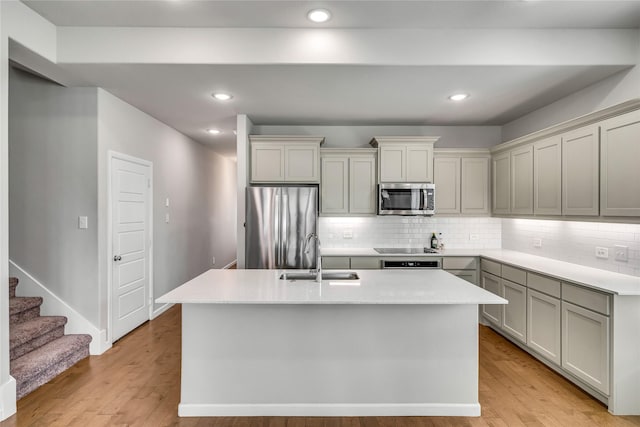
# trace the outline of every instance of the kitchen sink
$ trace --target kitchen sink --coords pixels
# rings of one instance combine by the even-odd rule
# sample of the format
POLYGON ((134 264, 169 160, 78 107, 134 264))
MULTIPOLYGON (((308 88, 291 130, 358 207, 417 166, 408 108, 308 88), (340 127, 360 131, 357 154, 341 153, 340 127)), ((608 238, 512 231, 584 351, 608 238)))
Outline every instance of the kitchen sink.
MULTIPOLYGON (((358 280, 359 276, 354 272, 322 272, 322 280, 358 280)), ((316 273, 306 272, 292 272, 288 273, 283 273, 280 277, 281 280, 315 280, 316 276, 316 273)))

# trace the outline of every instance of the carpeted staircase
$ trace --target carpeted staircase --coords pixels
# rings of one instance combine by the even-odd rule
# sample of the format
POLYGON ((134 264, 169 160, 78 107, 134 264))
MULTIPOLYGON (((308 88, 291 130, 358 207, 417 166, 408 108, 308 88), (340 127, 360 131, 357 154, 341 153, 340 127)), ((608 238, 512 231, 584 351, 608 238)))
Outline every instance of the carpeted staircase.
POLYGON ((67 319, 61 316, 40 316, 41 297, 16 297, 17 278, 10 278, 9 283, 10 327, 10 371, 17 384, 17 399, 21 398, 50 380, 79 361, 89 356, 90 335, 64 335, 64 329, 67 319))

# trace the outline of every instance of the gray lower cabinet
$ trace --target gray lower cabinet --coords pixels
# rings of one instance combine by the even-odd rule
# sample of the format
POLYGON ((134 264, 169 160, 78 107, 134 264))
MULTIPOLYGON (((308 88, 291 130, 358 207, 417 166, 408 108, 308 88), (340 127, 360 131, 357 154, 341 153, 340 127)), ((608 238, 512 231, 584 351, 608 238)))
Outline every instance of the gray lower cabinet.
POLYGON ((609 395, 609 317, 570 303, 563 300, 562 305, 562 367, 575 376, 605 395, 609 395))
POLYGON ((350 257, 334 256, 322 256, 322 269, 347 269, 351 268, 350 265, 350 257))
POLYGON ((446 271, 454 275, 475 285, 478 285, 477 274, 477 257, 443 257, 442 262, 442 268, 446 271))
POLYGON ((500 306, 503 310, 502 317, 502 330, 507 333, 519 341, 526 343, 527 339, 527 306, 526 287, 501 278, 502 297, 508 300, 508 304, 500 306))
MULTIPOLYGON (((484 317, 496 326, 500 327, 501 329, 502 323, 503 310, 502 305, 490 305, 486 304, 481 306, 481 312, 484 317)), ((481 287, 486 290, 502 297, 502 290, 501 279, 498 277, 486 272, 482 272, 481 277, 481 287)))
POLYGON ((561 300, 529 288, 527 291, 527 343, 529 347, 547 359, 559 366, 561 363, 561 300))

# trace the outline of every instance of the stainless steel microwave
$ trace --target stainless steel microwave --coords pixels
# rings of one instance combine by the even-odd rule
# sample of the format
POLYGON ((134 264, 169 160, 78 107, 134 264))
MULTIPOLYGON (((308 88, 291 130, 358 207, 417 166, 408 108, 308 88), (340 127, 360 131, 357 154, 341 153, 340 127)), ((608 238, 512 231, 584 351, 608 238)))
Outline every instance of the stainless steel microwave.
POLYGON ((435 212, 435 185, 431 183, 387 183, 378 185, 378 215, 433 215, 435 212))

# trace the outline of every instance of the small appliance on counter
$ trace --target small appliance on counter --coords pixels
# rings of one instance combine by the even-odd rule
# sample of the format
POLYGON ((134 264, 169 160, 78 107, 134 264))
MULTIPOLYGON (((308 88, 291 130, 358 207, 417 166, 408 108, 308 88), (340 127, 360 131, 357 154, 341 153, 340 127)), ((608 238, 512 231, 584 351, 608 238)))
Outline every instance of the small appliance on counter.
POLYGON ((435 184, 431 183, 383 183, 378 185, 378 215, 435 215, 435 184))
POLYGON ((316 245, 310 245, 307 249, 306 238, 311 234, 317 235, 318 200, 318 186, 252 186, 246 188, 245 258, 245 264, 247 269, 316 269, 316 245))

